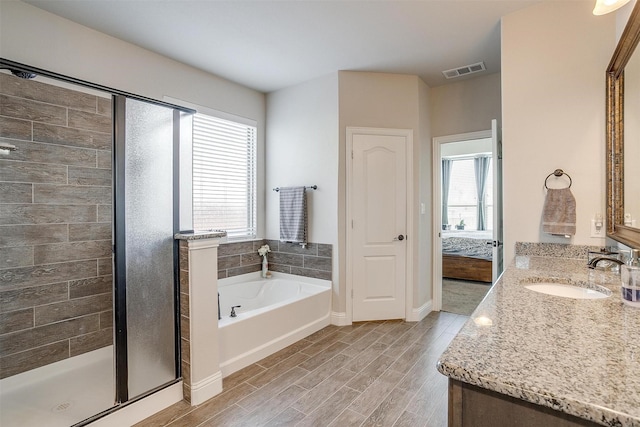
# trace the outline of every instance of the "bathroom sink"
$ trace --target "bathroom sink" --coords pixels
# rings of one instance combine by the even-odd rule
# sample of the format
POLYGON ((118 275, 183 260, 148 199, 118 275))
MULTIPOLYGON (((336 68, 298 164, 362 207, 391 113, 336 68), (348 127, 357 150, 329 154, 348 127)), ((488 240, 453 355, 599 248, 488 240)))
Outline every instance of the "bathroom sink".
POLYGON ((573 285, 549 282, 540 282, 527 285, 524 287, 533 291, 550 295, 568 298, 579 299, 600 299, 609 297, 611 293, 608 289, 598 286, 597 289, 573 285))

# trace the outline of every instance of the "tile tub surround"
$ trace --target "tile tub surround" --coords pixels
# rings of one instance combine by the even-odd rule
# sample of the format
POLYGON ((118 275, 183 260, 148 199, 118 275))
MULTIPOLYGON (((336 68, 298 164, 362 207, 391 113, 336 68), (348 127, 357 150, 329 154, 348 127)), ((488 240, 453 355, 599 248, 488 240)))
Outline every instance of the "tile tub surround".
POLYGON ((603 425, 640 426, 640 327, 640 310, 624 306, 620 299, 620 277, 610 272, 588 270, 583 259, 575 259, 516 255, 515 261, 505 272, 439 359, 438 370, 445 375, 456 380, 547 407, 603 425), (557 281, 605 286, 612 291, 612 296, 603 300, 578 300, 551 296, 526 290, 524 284, 537 281, 557 281), (476 321, 479 317, 493 320, 490 326, 482 326, 488 322, 476 321))
POLYGON ((217 280, 215 276, 217 271, 217 252, 220 239, 225 236, 226 232, 188 233, 176 233, 175 238, 179 240, 180 300, 181 363, 183 395, 185 401, 192 405, 198 405, 222 391, 222 374, 220 370, 218 341, 218 328, 209 326, 217 324, 217 280))
POLYGON ((183 381, 183 392, 184 400, 191 403, 191 329, 190 297, 189 252, 188 241, 203 240, 214 238, 220 238, 226 236, 226 232, 214 231, 216 232, 204 232, 200 233, 186 232, 175 233, 174 239, 179 240, 179 259, 180 319, 181 353, 181 369, 183 381))
MULTIPOLYGON (((191 376, 190 378, 191 365, 190 320, 189 299, 190 295, 189 284, 189 257, 188 244, 186 240, 180 240, 179 245, 179 277, 180 319, 180 327, 181 369, 183 381, 183 396, 185 401, 191 403, 191 376)), ((181 236, 180 232, 174 236, 178 240, 181 236)))
POLYGON ((257 252, 258 248, 265 244, 270 246, 271 251, 268 255, 269 270, 273 271, 326 280, 332 280, 332 245, 315 243, 308 243, 306 249, 297 244, 280 242, 276 240, 256 240, 252 241, 223 243, 218 249, 218 278, 226 278, 261 270, 262 259, 257 252))
POLYGON ((111 103, 110 99, 0 73, 0 140, 16 146, 17 150, 0 157, 0 379, 112 344, 111 205, 111 103))

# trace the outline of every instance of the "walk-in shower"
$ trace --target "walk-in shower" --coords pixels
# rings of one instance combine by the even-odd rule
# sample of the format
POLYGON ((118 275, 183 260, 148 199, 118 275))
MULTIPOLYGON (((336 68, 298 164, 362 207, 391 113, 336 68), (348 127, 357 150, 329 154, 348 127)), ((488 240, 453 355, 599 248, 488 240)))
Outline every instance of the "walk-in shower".
POLYGON ((177 314, 177 247, 172 236, 178 231, 178 161, 180 127, 190 112, 121 92, 0 60, 0 127, 0 152, 0 426, 78 426, 175 382, 180 378, 177 314))

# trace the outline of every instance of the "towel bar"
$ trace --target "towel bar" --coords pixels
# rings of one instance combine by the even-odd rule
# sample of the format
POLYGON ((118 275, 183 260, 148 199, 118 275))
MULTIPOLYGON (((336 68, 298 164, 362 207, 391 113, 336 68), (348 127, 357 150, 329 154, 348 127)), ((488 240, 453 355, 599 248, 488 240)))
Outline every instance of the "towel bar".
POLYGON ((570 188, 572 184, 572 180, 570 176, 565 172, 561 169, 556 169, 556 170, 548 175, 545 180, 544 185, 546 189, 549 189, 547 185, 547 181, 552 175, 556 177, 561 177, 562 175, 566 175, 569 179, 570 183, 568 188, 570 188))
MULTIPOLYGON (((305 186, 305 189, 308 189, 317 190, 317 185, 313 185, 309 186, 305 186)), ((280 191, 280 187, 277 187, 272 190, 278 192, 280 191)))

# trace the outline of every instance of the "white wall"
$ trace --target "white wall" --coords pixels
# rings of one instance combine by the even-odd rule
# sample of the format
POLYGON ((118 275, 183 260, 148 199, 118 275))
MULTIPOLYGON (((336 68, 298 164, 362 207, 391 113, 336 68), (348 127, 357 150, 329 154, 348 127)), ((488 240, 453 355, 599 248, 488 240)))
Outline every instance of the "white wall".
MULTIPOLYGON (((263 175, 263 162, 265 126, 265 95, 259 92, 223 79, 67 20, 22 2, 9 0, 1 0, 0 5, 0 56, 6 59, 98 84, 159 100, 167 96, 236 115, 253 119, 258 122, 259 166, 258 177, 263 175)), ((258 210, 264 210, 264 198, 260 196, 258 210)), ((264 193, 263 180, 259 180, 259 195, 264 193)), ((263 220, 258 226, 260 233, 264 227, 263 220)))
POLYGON ((431 197, 431 141, 429 117, 429 87, 415 76, 375 73, 339 72, 299 85, 268 94, 267 99, 266 213, 267 220, 265 238, 279 238, 278 202, 277 193, 270 194, 272 188, 280 186, 317 184, 319 188, 310 195, 309 218, 309 241, 333 244, 333 275, 334 287, 333 312, 346 312, 345 277, 346 261, 345 244, 345 174, 346 126, 409 128, 414 130, 414 156, 415 186, 414 199, 427 203, 427 213, 420 216, 418 201, 414 209, 416 239, 411 239, 414 246, 414 306, 418 307, 431 299, 431 218, 429 204, 431 197))
POLYGON ((431 88, 431 122, 432 132, 434 137, 460 134, 491 129, 491 119, 497 119, 500 124, 501 116, 501 88, 500 73, 496 73, 431 88))
MULTIPOLYGON (((339 179, 338 214, 339 250, 340 254, 338 307, 334 303, 334 310, 344 312, 346 308, 345 280, 346 276, 346 132, 347 126, 362 127, 412 129, 414 140, 414 186, 413 227, 414 233, 427 232, 425 222, 431 217, 419 215, 420 200, 428 204, 429 198, 423 198, 430 191, 421 187, 421 161, 430 160, 430 154, 423 151, 431 136, 422 134, 429 131, 429 125, 420 119, 421 112, 427 113, 429 89, 417 76, 381 73, 339 71, 339 179)), ((414 252, 413 265, 413 303, 415 308, 423 303, 425 298, 430 298, 430 290, 422 289, 431 283, 419 282, 430 275, 430 260, 421 258, 429 254, 429 249, 420 246, 422 235, 408 238, 414 252), (420 271, 422 267, 429 271, 420 271)), ((430 235, 425 234, 424 238, 430 240, 430 235)))
POLYGON ((334 73, 312 81, 267 94, 266 177, 266 231, 264 237, 279 240, 279 195, 271 189, 278 187, 304 185, 317 185, 318 189, 308 194, 308 210, 309 242, 334 244, 333 260, 334 278, 338 278, 338 235, 337 226, 338 174, 338 73, 334 73))
POLYGON ((619 9, 615 12, 616 20, 616 43, 618 42, 625 28, 628 21, 637 1, 638 0, 631 0, 624 6, 619 9))
POLYGON ((471 155, 481 153, 492 153, 492 138, 483 138, 485 139, 480 139, 458 142, 443 144, 441 148, 441 157, 471 155))
POLYGON ((432 300, 432 265, 433 257, 432 253, 433 245, 433 209, 431 209, 432 193, 432 143, 431 120, 432 111, 430 107, 431 90, 422 80, 418 79, 418 97, 419 135, 417 141, 419 145, 420 154, 418 200, 416 215, 418 219, 418 251, 415 255, 414 264, 418 266, 417 298, 414 302, 414 307, 418 308, 432 300), (422 213, 421 204, 425 205, 425 213, 422 213))
POLYGON ((590 220, 596 212, 605 213, 605 71, 615 46, 615 15, 593 16, 591 2, 545 2, 504 17, 502 21, 502 80, 505 264, 513 259, 515 241, 604 245, 604 239, 590 238, 590 220), (577 201, 577 233, 571 240, 544 234, 541 230, 541 217, 544 199, 544 180, 555 168, 561 168, 573 178, 572 191, 577 201))

